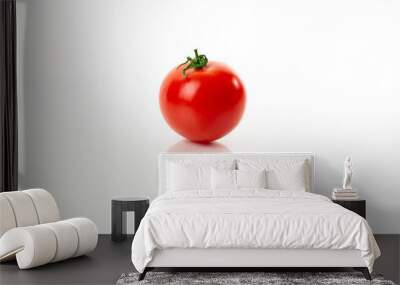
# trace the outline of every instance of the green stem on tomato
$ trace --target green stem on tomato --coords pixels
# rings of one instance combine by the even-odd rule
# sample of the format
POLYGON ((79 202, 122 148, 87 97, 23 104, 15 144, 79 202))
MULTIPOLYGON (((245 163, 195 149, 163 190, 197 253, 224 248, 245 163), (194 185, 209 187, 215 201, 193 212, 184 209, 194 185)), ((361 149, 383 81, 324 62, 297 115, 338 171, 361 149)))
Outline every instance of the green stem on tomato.
POLYGON ((197 49, 194 49, 195 57, 196 58, 187 57, 187 59, 184 63, 180 64, 177 68, 182 67, 180 66, 185 66, 182 70, 182 74, 185 78, 186 76, 186 71, 191 68, 198 69, 200 69, 207 65, 208 61, 207 57, 205 55, 201 54, 199 55, 197 49))

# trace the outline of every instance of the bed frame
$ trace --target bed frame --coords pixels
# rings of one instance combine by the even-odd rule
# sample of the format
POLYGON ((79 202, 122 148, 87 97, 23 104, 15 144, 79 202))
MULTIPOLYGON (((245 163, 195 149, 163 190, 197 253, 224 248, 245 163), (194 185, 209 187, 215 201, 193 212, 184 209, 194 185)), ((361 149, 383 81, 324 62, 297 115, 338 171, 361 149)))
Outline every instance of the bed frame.
MULTIPOLYGON (((155 251, 153 259, 139 276, 139 280, 143 279, 148 271, 156 269, 175 269, 186 271, 189 269, 205 271, 218 271, 221 269, 229 271, 271 271, 271 269, 276 269, 288 271, 307 268, 314 272, 316 268, 321 269, 325 269, 352 268, 362 272, 367 281, 372 279, 359 250, 340 250, 318 249, 266 249, 230 248, 222 249, 170 248, 155 251)), ((309 191, 313 192, 315 176, 314 155, 310 153, 202 153, 164 153, 159 155, 159 194, 165 193, 167 184, 166 165, 168 161, 189 159, 192 160, 215 160, 223 158, 228 159, 248 158, 261 159, 301 159, 307 161, 309 168, 308 175, 309 191)))

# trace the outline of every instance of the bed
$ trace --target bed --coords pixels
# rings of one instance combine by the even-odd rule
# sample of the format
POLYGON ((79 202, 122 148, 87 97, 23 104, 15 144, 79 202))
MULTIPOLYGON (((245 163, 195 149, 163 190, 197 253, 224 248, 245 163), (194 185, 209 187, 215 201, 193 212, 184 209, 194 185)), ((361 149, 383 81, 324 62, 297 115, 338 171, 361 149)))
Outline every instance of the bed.
POLYGON ((266 153, 182 154, 166 153, 159 156, 159 196, 154 200, 136 232, 132 245, 132 261, 136 269, 141 273, 138 279, 143 279, 147 271, 156 268, 185 268, 189 267, 202 268, 235 268, 242 271, 248 268, 292 267, 351 267, 361 271, 368 280, 374 261, 379 256, 380 252, 367 221, 358 215, 332 202, 326 197, 314 193, 314 181, 315 177, 314 156, 310 153, 266 153))

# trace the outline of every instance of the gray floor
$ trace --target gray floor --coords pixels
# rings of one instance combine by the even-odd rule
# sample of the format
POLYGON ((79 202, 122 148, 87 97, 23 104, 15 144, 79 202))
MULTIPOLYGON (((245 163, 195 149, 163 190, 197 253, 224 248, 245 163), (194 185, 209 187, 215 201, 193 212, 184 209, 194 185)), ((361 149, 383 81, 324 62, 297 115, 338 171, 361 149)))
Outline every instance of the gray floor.
MULTIPOLYGON (((27 270, 19 270, 15 262, 4 263, 0 265, 0 285, 13 284, 114 284, 123 272, 135 271, 130 260, 130 251, 131 239, 118 243, 111 242, 109 235, 100 235, 97 249, 90 255, 40 267, 35 269, 27 270)), ((382 257, 377 260, 375 266, 375 272, 384 274, 385 278, 393 281, 399 284, 400 274, 400 235, 377 235, 376 239, 382 251, 382 257)))

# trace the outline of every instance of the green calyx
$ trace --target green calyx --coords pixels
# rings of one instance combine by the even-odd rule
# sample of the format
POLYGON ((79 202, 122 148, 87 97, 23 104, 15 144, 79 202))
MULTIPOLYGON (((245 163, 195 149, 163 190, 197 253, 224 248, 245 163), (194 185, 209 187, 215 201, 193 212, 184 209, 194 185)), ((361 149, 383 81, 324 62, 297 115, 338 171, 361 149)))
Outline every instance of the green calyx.
POLYGON ((184 63, 180 64, 177 68, 182 67, 180 66, 185 66, 182 70, 182 74, 185 78, 186 76, 186 72, 187 70, 192 68, 196 69, 200 69, 207 65, 208 61, 207 57, 205 55, 201 54, 199 56, 197 48, 196 50, 194 48, 195 58, 187 57, 187 59, 184 63))

